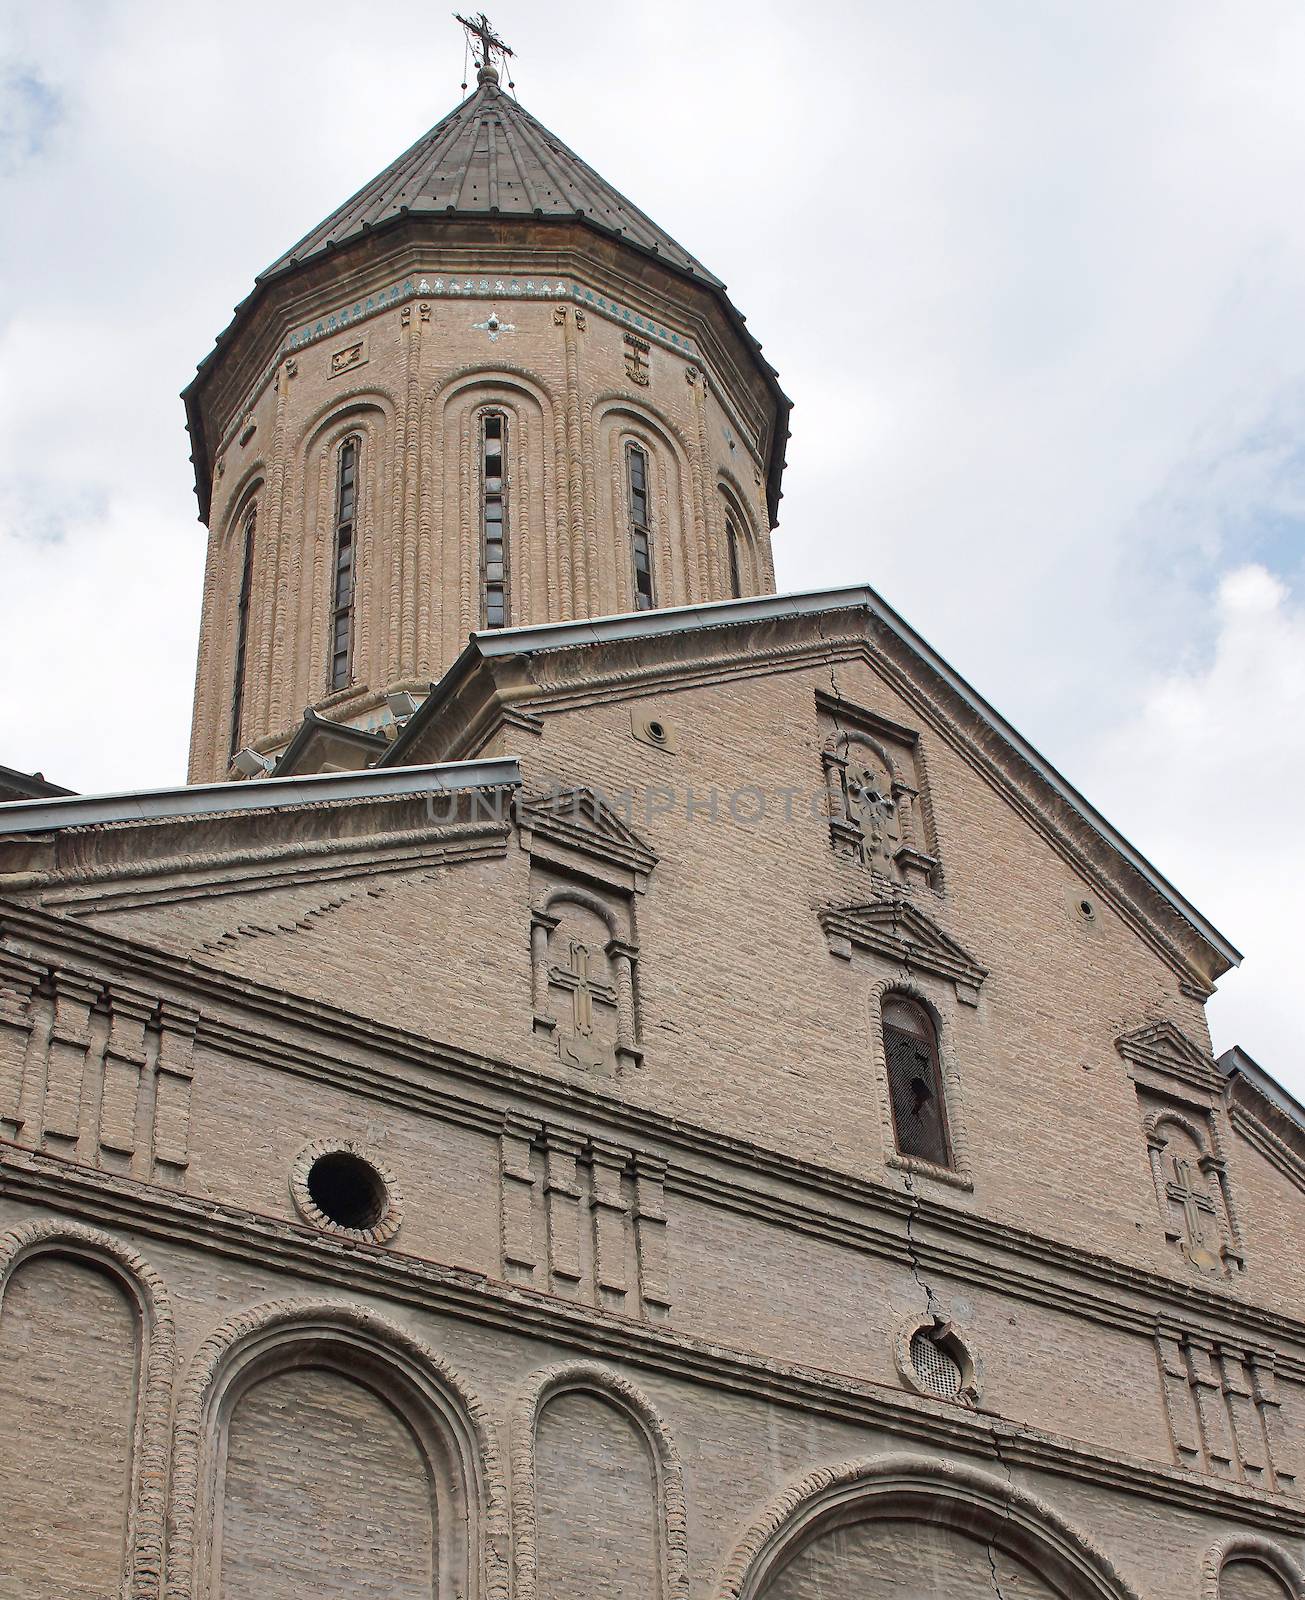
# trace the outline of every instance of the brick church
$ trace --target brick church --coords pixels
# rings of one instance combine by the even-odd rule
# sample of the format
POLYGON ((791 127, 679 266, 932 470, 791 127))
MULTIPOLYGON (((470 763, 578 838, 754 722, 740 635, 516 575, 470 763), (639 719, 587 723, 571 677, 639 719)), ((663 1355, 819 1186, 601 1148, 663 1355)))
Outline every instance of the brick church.
POLYGON ((188 787, 84 798, 8 770, 0 819, 0 1598, 15 1600, 1305 1600, 1305 1112, 1240 1050, 1214 1059, 1203 1006, 1238 952, 870 587, 777 596, 771 559, 790 404, 721 281, 532 117, 502 82, 503 49, 478 21, 479 79, 467 100, 259 277, 185 394, 207 556, 188 787))

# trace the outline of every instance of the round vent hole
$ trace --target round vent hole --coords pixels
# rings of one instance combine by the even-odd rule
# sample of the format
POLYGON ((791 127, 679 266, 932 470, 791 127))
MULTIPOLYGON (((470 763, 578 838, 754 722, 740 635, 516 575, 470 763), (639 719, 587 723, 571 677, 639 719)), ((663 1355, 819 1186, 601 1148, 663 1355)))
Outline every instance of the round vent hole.
POLYGON ((307 1175, 307 1186, 310 1197, 321 1212, 338 1227, 357 1230, 375 1228, 387 1214, 388 1202, 386 1186, 379 1172, 366 1160, 348 1151, 334 1151, 323 1155, 314 1162, 307 1175))
POLYGON ((1091 900, 1084 898, 1078 902, 1077 909, 1082 917, 1086 920, 1094 920, 1096 913, 1095 906, 1091 900))
POLYGON ((963 1378, 961 1366, 946 1349, 926 1332, 922 1330, 913 1336, 910 1345, 911 1362, 922 1388, 942 1398, 956 1400, 960 1394, 963 1378))
POLYGON ((666 737, 666 731, 664 725, 659 721, 654 720, 648 723, 648 732, 651 738, 660 742, 664 741, 666 737))

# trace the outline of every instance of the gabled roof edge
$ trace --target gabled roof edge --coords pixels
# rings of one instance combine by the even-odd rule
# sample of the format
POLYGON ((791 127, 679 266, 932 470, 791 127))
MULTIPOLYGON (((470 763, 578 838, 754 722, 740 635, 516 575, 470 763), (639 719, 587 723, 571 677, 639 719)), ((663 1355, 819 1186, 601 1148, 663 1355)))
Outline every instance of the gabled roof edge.
POLYGON ((344 774, 310 774, 286 778, 274 778, 12 803, 0 808, 0 838, 13 834, 47 833, 66 828, 148 821, 355 799, 371 799, 414 794, 521 786, 520 764, 515 756, 384 769, 374 767, 344 774))
POLYGON ((1057 795, 1105 840, 1181 918, 1190 924, 1230 968, 1240 965, 1243 954, 1045 758, 868 584, 840 588, 764 596, 475 633, 432 694, 379 763, 398 757, 478 661, 692 632, 698 629, 774 621, 848 609, 865 609, 929 666, 976 715, 989 724, 1057 795))

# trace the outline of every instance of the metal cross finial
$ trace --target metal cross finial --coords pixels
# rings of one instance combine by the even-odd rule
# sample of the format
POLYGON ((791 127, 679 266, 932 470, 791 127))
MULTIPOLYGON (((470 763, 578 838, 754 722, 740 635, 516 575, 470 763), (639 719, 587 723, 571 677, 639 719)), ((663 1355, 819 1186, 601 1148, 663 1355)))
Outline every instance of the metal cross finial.
POLYGON ((490 71, 496 74, 495 57, 505 60, 514 55, 513 50, 497 35, 485 14, 481 12, 473 19, 469 19, 458 13, 454 13, 456 20, 461 24, 478 55, 477 66, 481 72, 490 71))

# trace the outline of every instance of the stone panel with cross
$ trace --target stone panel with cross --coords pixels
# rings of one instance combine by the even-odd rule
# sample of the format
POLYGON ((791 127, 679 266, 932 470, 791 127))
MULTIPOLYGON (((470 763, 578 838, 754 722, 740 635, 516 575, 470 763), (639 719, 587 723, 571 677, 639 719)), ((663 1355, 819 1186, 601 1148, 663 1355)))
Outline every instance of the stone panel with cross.
POLYGON ((1209 1109, 1155 1095, 1138 1088, 1153 1181, 1167 1241, 1194 1269, 1211 1275, 1225 1276, 1243 1266, 1234 1215, 1229 1204, 1225 1165, 1209 1109))
POLYGON ((551 1038, 560 1064, 576 1071, 610 1077, 639 1062, 635 993, 637 952, 629 936, 631 919, 629 904, 603 886, 571 880, 536 869, 532 916, 532 956, 535 1031, 551 1038))
POLYGON ((837 851, 855 860, 885 882, 906 886, 940 886, 940 868, 918 734, 842 699, 822 692, 817 694, 831 842, 837 851))
POLYGON ((582 789, 524 798, 517 807, 520 842, 530 857, 531 945, 534 1031, 549 1038, 561 1065, 576 1071, 609 1077, 642 1064, 636 902, 645 891, 657 857, 644 840, 591 791, 582 789))

